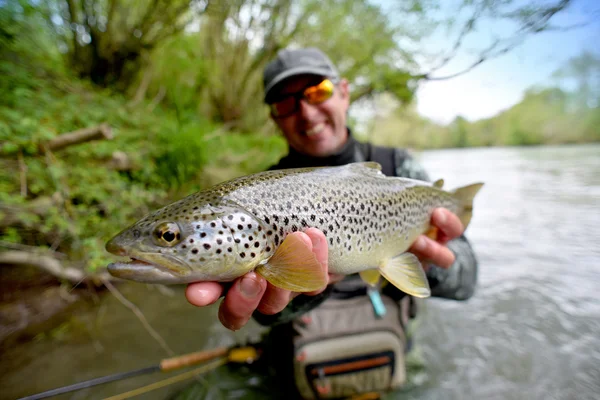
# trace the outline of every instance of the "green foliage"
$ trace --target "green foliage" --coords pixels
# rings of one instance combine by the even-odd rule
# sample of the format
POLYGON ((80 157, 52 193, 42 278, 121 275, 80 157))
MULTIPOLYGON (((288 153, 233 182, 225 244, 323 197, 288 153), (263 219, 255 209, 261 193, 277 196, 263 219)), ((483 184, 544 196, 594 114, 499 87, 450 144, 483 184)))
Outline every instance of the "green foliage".
POLYGON ((448 126, 441 126, 420 117, 413 108, 400 107, 385 118, 379 118, 371 128, 373 141, 381 144, 419 148, 463 147, 480 146, 516 146, 596 142, 600 140, 600 108, 584 106, 578 99, 580 91, 570 93, 558 88, 542 89, 530 90, 520 103, 492 118, 471 122, 459 117, 448 126))
POLYGON ((221 126, 201 118, 194 112, 165 109, 144 101, 133 105, 125 96, 107 89, 99 89, 88 82, 77 79, 56 66, 28 54, 22 41, 35 41, 38 33, 33 29, 27 37, 24 31, 6 44, 2 51, 6 56, 0 64, 3 74, 0 86, 0 234, 1 240, 58 251, 66 256, 64 262, 93 271, 105 266, 113 257, 104 250, 104 244, 113 235, 148 212, 193 191, 231 177, 261 170, 275 162, 285 149, 284 141, 279 137, 248 133, 244 135, 229 132, 221 126), (47 142, 65 133, 96 126, 107 123, 112 129, 114 139, 79 143, 54 152, 45 147, 47 142), (118 155, 125 155, 126 163, 120 166, 116 161, 118 155))

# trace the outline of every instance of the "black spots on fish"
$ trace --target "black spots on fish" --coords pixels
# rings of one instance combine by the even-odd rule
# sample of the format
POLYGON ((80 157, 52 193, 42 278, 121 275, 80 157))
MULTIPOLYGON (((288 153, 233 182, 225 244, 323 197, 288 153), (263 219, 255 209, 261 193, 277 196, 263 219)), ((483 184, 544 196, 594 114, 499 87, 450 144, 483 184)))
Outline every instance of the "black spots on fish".
POLYGON ((262 231, 262 227, 260 226, 258 226, 258 232, 261 232, 262 231))
POLYGON ((319 218, 319 224, 323 225, 324 223, 324 219, 323 218, 319 218))
POLYGON ((247 228, 250 229, 252 229, 252 224, 247 224, 247 228))
POLYGON ((331 223, 328 227, 330 231, 333 231, 334 229, 333 225, 331 223))
POLYGON ((199 229, 197 230, 201 229, 201 226, 200 225, 196 225, 196 229, 199 229))
POLYGON ((304 212, 308 212, 309 208, 308 206, 304 206, 303 208, 304 212))
POLYGON ((285 226, 286 224, 286 227, 289 223, 289 219, 287 216, 283 218, 285 219, 283 221, 285 226))
POLYGON ((238 244, 242 241, 238 238, 237 237, 234 241, 236 242, 234 243, 238 243, 238 244))
POLYGON ((337 244, 340 244, 341 243, 341 239, 338 235, 336 239, 337 244))
POLYGON ((270 236, 274 233, 273 232, 272 230, 268 230, 266 234, 268 235, 266 236, 270 236))
POLYGON ((200 235, 201 238, 204 238, 208 235, 204 232, 201 232, 200 235))
POLYGON ((242 222, 245 222, 245 217, 243 216, 241 216, 240 219, 242 222))
POLYGON ((334 239, 335 238, 331 237, 329 239, 329 244, 332 245, 334 244, 334 239))
POLYGON ((266 247, 266 252, 270 252, 271 251, 271 247, 269 246, 266 247))
POLYGON ((264 216, 264 221, 268 224, 270 224, 270 220, 268 216, 264 216))
POLYGON ((250 241, 254 240, 253 236, 249 236, 248 239, 250 241))
POLYGON ((322 229, 322 231, 325 236, 327 236, 328 231, 324 229, 323 231, 322 229))
POLYGON ((275 245, 277 246, 279 245, 279 241, 280 241, 279 235, 276 234, 274 238, 275 245))
POLYGON ((239 224, 237 225, 237 229, 241 231, 242 230, 244 229, 243 225, 239 224))
POLYGON ((308 222, 307 224, 306 220, 302 219, 301 221, 301 225, 304 227, 307 227, 308 226, 308 222))
POLYGON ((228 217, 227 217, 229 220, 233 220, 234 216, 233 218, 233 215, 228 215, 228 217))
POLYGON ((228 247, 227 250, 230 254, 232 252, 232 248, 230 247, 228 247))
POLYGON ((239 254, 241 258, 245 258, 246 254, 245 252, 242 252, 239 254))
POLYGON ((273 230, 277 231, 276 230, 278 229, 277 224, 273 223, 272 226, 273 230))
POLYGON ((233 238, 232 240, 232 237, 228 236, 227 238, 227 242, 232 242, 233 238))
POLYGON ((217 249, 216 252, 217 254, 221 254, 222 250, 221 249, 217 249))
POLYGON ((293 233, 294 232, 298 231, 298 227, 296 225, 292 225, 291 229, 293 233))
POLYGON ((194 239, 189 239, 189 243, 194 243, 194 239))
POLYGON ((244 248, 249 249, 250 245, 247 243, 245 243, 244 246, 244 248))
POLYGON ((280 227, 279 230, 279 235, 283 237, 284 235, 283 227, 280 227))
POLYGON ((254 244, 254 247, 257 248, 261 245, 260 244, 257 240, 254 244))
POLYGON ((208 250, 209 249, 211 248, 211 245, 207 243, 206 242, 203 246, 204 248, 208 250))
POLYGON ((316 220, 316 216, 313 214, 310 215, 310 220, 314 222, 316 220))
POLYGON ((360 206, 361 211, 364 211, 365 209, 365 204, 363 203, 361 203, 360 206))
POLYGON ((193 248, 191 252, 194 254, 197 254, 199 250, 197 248, 194 248, 194 250, 193 248))
POLYGON ((273 219, 275 222, 279 222, 279 216, 277 215, 273 215, 273 219))
POLYGON ((216 240, 216 242, 219 246, 220 245, 223 243, 222 238, 221 240, 220 238, 216 240))

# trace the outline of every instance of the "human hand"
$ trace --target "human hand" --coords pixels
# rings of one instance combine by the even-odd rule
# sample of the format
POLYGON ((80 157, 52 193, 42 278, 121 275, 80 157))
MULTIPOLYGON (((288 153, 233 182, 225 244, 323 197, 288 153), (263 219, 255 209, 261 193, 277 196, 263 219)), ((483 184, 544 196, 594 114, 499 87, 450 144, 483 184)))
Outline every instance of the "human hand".
POLYGON ((455 260, 454 254, 446 245, 447 242, 460 236, 464 232, 464 227, 458 216, 446 209, 442 208, 438 208, 433 211, 431 219, 431 226, 437 228, 437 236, 435 240, 430 238, 425 235, 420 235, 408 250, 417 256, 422 262, 426 271, 428 268, 428 262, 443 268, 450 268, 455 260))
MULTIPOLYGON (((260 275, 252 271, 233 281, 219 307, 219 319, 226 328, 233 330, 237 330, 244 326, 250 319, 255 310, 268 315, 277 313, 284 309, 293 298, 299 294, 273 286, 260 275)), ((199 307, 211 305, 217 301, 225 291, 225 286, 218 282, 196 282, 188 285, 186 289, 186 299, 192 304, 199 307)), ((290 235, 298 235, 312 250, 326 273, 328 264, 328 245, 325 235, 319 230, 312 227, 303 232, 295 232, 290 235)), ((342 279, 341 275, 328 274, 330 284, 342 279)), ((315 295, 321 293, 326 287, 304 295, 315 295)))

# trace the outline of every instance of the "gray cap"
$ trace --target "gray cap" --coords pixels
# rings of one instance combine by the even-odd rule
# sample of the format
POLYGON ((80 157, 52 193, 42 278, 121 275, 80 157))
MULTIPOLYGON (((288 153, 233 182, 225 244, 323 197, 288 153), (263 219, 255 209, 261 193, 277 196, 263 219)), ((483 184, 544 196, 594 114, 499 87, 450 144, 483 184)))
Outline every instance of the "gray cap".
POLYGON ((302 49, 285 49, 278 52, 276 59, 272 61, 264 68, 263 81, 265 97, 265 103, 269 103, 275 93, 275 86, 289 77, 306 74, 316 75, 335 79, 339 79, 339 73, 329 58, 323 52, 316 48, 304 48, 302 49))

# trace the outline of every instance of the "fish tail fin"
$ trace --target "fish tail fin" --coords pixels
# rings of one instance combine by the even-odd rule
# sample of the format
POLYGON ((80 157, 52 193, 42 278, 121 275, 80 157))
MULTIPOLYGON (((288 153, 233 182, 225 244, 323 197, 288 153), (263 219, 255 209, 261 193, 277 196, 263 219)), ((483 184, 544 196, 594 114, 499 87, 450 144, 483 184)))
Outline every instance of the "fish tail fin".
POLYGON ((475 196, 484 184, 482 183, 477 183, 455 189, 452 193, 454 197, 458 200, 460 204, 460 208, 457 214, 463 225, 466 230, 471 220, 472 216, 473 204, 473 200, 475 196))
POLYGON ((311 248, 300 238, 296 235, 291 234, 287 236, 278 248, 274 255, 263 265, 258 266, 255 271, 262 276, 273 285, 280 288, 296 292, 308 292, 317 290, 326 286, 328 282, 328 278, 323 267, 316 257, 311 248))

